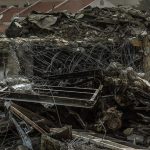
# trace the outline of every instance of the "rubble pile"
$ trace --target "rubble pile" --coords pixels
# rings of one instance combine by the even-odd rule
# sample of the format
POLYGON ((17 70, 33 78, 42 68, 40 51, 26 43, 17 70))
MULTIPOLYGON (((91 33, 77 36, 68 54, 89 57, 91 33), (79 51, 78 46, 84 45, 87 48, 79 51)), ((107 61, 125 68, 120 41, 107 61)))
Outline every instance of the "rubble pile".
MULTIPOLYGON (((137 71, 143 71, 143 57, 144 53, 142 44, 145 36, 149 35, 149 30, 150 16, 148 13, 139 11, 132 8, 125 8, 119 7, 117 8, 87 8, 79 13, 73 15, 64 13, 60 13, 42 14, 33 12, 32 14, 23 20, 14 20, 6 32, 7 37, 24 37, 28 38, 32 36, 37 36, 40 38, 49 38, 50 42, 45 44, 41 43, 41 49, 38 45, 37 51, 34 51, 33 56, 38 52, 39 54, 39 49, 43 50, 47 46, 49 50, 53 49, 54 54, 48 54, 51 57, 55 56, 59 59, 59 55, 64 55, 64 58, 67 57, 63 52, 59 54, 55 55, 59 51, 65 50, 71 55, 70 53, 76 53, 76 59, 82 55, 87 55, 82 57, 83 59, 89 55, 93 58, 99 61, 95 64, 106 67, 109 63, 113 61, 118 62, 127 66, 131 66, 137 71), (136 38, 141 40, 141 44, 136 42, 136 38), (134 44, 135 47, 133 47, 133 42, 134 44)), ((59 60, 66 64, 65 60, 59 60)), ((46 56, 50 51, 45 52, 46 56)), ((41 51, 39 55, 42 55, 41 51)), ((69 62, 72 57, 68 60, 69 62)))
POLYGON ((149 67, 147 63, 148 57, 150 14, 129 8, 117 7, 119 8, 91 8, 89 7, 76 14, 56 13, 51 13, 43 14, 35 12, 23 20, 14 20, 6 32, 7 37, 10 39, 9 44, 10 48, 9 55, 13 58, 17 65, 16 69, 13 70, 14 74, 10 73, 10 61, 6 66, 4 73, 4 78, 0 83, 1 114, 0 127, 1 139, 0 137, 1 149, 14 150, 25 150, 74 149, 114 149, 118 150, 127 149, 145 149, 149 148, 150 142, 150 84, 148 80, 148 73, 144 71, 149 67))
POLYGON ((149 13, 140 11, 132 8, 117 7, 109 8, 103 8, 101 9, 96 7, 96 8, 87 7, 82 11, 78 13, 73 15, 60 12, 60 13, 41 14, 33 11, 33 13, 23 20, 15 20, 6 31, 6 35, 9 37, 28 37, 32 35, 43 36, 47 35, 49 36, 53 35, 71 40, 79 39, 84 40, 91 40, 95 41, 100 39, 103 40, 107 40, 112 37, 114 41, 122 39, 126 37, 129 38, 141 34, 146 34, 149 30, 150 21, 150 17, 149 13))

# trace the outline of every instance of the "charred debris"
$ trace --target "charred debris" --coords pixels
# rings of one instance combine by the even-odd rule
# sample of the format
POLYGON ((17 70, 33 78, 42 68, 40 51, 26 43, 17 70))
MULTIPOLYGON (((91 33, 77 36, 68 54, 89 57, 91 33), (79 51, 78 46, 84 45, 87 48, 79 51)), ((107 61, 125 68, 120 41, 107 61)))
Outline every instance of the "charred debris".
POLYGON ((34 12, 25 19, 14 20, 6 31, 7 38, 1 38, 0 43, 1 52, 0 83, 1 114, 0 127, 1 138, 0 139, 0 150, 52 150, 67 149, 71 150, 75 149, 98 149, 102 150, 107 149, 117 150, 136 149, 148 149, 150 144, 150 85, 149 81, 150 61, 150 45, 149 40, 150 18, 150 14, 131 8, 117 7, 119 8, 91 8, 89 7, 76 14, 68 14, 63 12, 46 14, 34 12))

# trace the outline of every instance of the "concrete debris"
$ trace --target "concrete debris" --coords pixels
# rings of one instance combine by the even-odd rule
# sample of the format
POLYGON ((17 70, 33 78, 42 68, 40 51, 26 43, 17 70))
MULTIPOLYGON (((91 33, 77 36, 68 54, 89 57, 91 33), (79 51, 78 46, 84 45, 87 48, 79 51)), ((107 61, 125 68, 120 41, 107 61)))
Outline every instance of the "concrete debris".
POLYGON ((17 84, 19 85, 15 85, 11 87, 13 92, 24 93, 30 93, 32 91, 32 87, 31 84, 17 84))
POLYGON ((59 13, 55 12, 46 14, 34 12, 23 20, 14 20, 6 31, 7 38, 1 38, 0 43, 1 52, 0 79, 0 131, 1 135, 0 142, 0 149, 3 150, 58 150, 62 149, 71 150, 83 149, 118 150, 125 150, 148 149, 150 144, 150 84, 149 80, 150 64, 150 38, 149 34, 150 20, 150 14, 131 8, 118 7, 114 8, 91 8, 89 7, 76 14, 59 13))

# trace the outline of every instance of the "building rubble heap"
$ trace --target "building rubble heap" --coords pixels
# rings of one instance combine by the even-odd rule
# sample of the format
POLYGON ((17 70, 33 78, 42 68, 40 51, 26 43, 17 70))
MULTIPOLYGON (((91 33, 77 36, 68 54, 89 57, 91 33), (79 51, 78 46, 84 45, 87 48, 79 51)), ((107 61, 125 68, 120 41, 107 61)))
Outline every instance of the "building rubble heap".
POLYGON ((108 150, 139 149, 148 149, 150 142, 150 94, 149 71, 150 67, 149 62, 149 36, 150 14, 131 8, 117 7, 119 8, 93 8, 89 7, 76 14, 58 13, 55 12, 46 14, 34 12, 26 18, 22 20, 14 20, 6 31, 7 40, 1 40, 0 43, 2 57, 4 78, 0 82, 1 116, 0 127, 1 139, 0 137, 1 150, 26 150, 81 149, 104 149, 108 150))

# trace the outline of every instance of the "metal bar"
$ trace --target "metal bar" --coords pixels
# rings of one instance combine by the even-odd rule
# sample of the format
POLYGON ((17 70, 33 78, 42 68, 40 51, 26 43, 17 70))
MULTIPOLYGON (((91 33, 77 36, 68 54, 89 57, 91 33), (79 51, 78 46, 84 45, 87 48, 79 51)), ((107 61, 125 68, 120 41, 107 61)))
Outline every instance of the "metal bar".
POLYGON ((36 89, 36 91, 34 88, 34 91, 41 95, 45 95, 60 96, 58 97, 63 96, 61 97, 66 96, 64 97, 79 98, 90 99, 94 93, 81 92, 71 91, 56 90, 46 89, 47 90, 43 89, 39 89, 41 90, 36 89))
POLYGON ((16 101, 32 103, 47 104, 64 106, 77 107, 92 108, 94 106, 95 102, 92 102, 88 100, 84 99, 78 99, 74 98, 62 97, 50 96, 52 97, 42 96, 39 97, 35 96, 28 98, 23 96, 26 96, 24 95, 18 95, 18 98, 17 95, 14 99, 14 97, 8 97, 0 98, 1 100, 16 101))
MULTIPOLYGON (((15 101, 30 102, 44 104, 48 104, 55 105, 53 104, 64 106, 77 107, 92 108, 95 104, 97 102, 97 98, 102 88, 102 86, 100 86, 97 90, 91 89, 74 88, 66 87, 67 88, 59 87, 50 87, 54 90, 52 93, 51 91, 47 93, 38 93, 37 91, 37 94, 27 93, 20 93, 5 91, 0 91, 0 94, 5 96, 0 98, 2 100, 15 101), (94 93, 89 93, 86 91, 91 91, 94 93), (80 90, 80 89, 82 89, 81 93, 80 90), (55 89, 56 89, 56 93, 55 93, 55 89), (58 91, 61 93, 57 93, 58 91), (68 89, 70 90, 67 90, 68 89)), ((44 89, 43 91, 52 90, 50 89, 44 89)), ((42 91, 41 87, 40 90, 42 91)), ((37 87, 36 89, 38 89, 37 87)))
POLYGON ((96 92, 94 91, 98 89, 90 88, 86 88, 72 87, 67 87, 53 86, 39 85, 35 85, 34 84, 33 89, 36 88, 40 88, 49 89, 62 90, 73 91, 86 92, 96 92))
POLYGON ((11 116, 10 116, 12 121, 16 127, 17 130, 23 142, 23 145, 27 147, 31 150, 33 150, 32 143, 30 139, 26 133, 24 132, 16 120, 11 116))
POLYGON ((100 74, 102 72, 98 69, 93 70, 80 72, 77 72, 65 74, 57 75, 50 75, 44 76, 50 80, 66 79, 77 78, 84 78, 91 77, 92 75, 92 77, 100 74))
POLYGON ((104 85, 100 85, 98 89, 96 90, 94 94, 91 98, 90 101, 94 101, 97 97, 100 91, 102 90, 103 86, 104 85))
POLYGON ((143 148, 135 148, 124 145, 116 142, 101 138, 101 137, 94 136, 88 132, 80 132, 74 131, 72 132, 73 138, 80 138, 84 139, 84 140, 89 142, 95 145, 100 146, 106 148, 108 148, 112 150, 147 150, 143 148))
POLYGON ((78 91, 74 91, 62 90, 64 89, 61 90, 49 89, 35 88, 34 89, 34 90, 39 91, 46 91, 50 92, 49 91, 56 92, 60 92, 73 93, 82 94, 86 94, 90 95, 95 93, 93 92, 88 92, 90 91, 86 92, 87 91, 83 92, 84 91, 80 92, 78 91))
POLYGON ((39 132, 42 134, 46 134, 47 132, 40 127, 34 122, 29 118, 26 116, 20 111, 13 106, 10 106, 10 110, 14 115, 18 117, 18 115, 20 119, 21 118, 26 122, 29 124, 39 132))
MULTIPOLYGON (((37 95, 23 93, 19 93, 11 92, 11 93, 7 91, 0 92, 0 94, 4 94, 4 97, 1 97, 0 99, 5 100, 19 101, 28 102, 39 103, 43 104, 44 103, 54 105, 54 104, 64 106, 77 107, 92 108, 95 104, 97 100, 97 97, 99 93, 102 88, 101 85, 95 92, 94 94, 89 97, 85 99, 80 98, 66 97, 66 94, 64 97, 60 96, 56 96, 50 93, 52 95, 41 95, 37 94, 37 95)), ((83 94, 84 95, 83 93, 81 96, 81 98, 83 94)))

